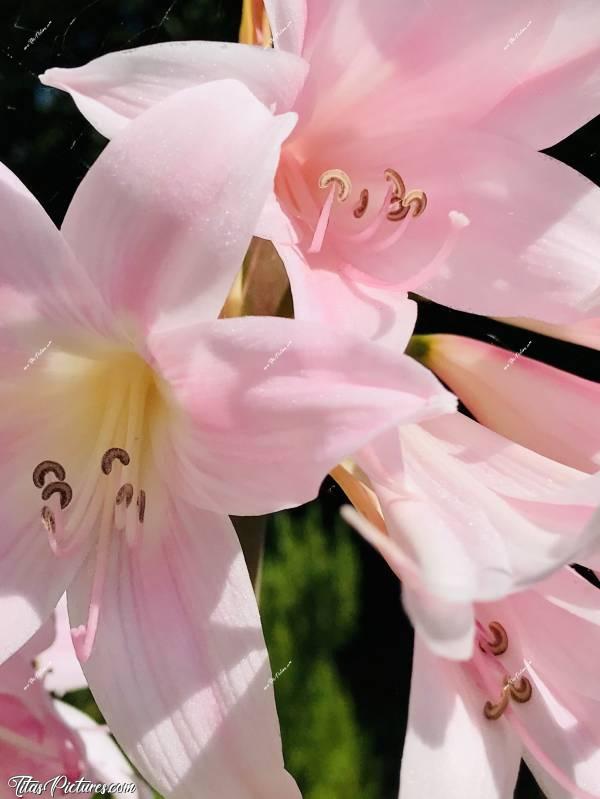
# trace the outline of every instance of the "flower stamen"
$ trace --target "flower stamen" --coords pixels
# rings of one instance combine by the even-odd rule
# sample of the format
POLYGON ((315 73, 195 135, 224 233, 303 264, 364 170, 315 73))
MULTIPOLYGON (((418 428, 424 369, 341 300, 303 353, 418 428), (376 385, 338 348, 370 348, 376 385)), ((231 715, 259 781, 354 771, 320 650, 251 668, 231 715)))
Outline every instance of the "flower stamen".
POLYGON ((508 648, 508 635, 504 627, 497 621, 492 621, 487 625, 493 637, 491 642, 486 637, 480 636, 479 641, 479 647, 484 652, 489 652, 497 656, 504 653, 508 648))
POLYGON ((144 519, 145 510, 146 504, 146 493, 142 488, 139 492, 137 500, 138 514, 139 523, 143 523, 144 519))
POLYGON ((352 183, 350 178, 347 173, 340 169, 330 169, 322 173, 318 182, 319 188, 324 189, 333 184, 337 187, 337 198, 339 203, 346 202, 352 191, 352 183))
POLYGON ((56 481, 58 482, 53 482, 47 485, 43 488, 41 496, 44 501, 48 501, 53 494, 58 493, 60 496, 61 509, 65 509, 71 502, 73 494, 71 486, 67 483, 62 481, 56 481))
POLYGON ((117 458, 126 467, 130 462, 130 456, 125 450, 121 448, 114 447, 107 450, 102 457, 101 464, 102 472, 106 475, 111 473, 113 461, 117 458))
POLYGON ((132 500, 134 491, 133 487, 131 483, 126 483, 119 488, 116 497, 116 504, 121 505, 125 500, 125 506, 128 508, 132 500))
POLYGON ((509 687, 507 683, 505 683, 502 690, 501 698, 496 704, 488 700, 484 706, 484 714, 487 719, 492 720, 498 720, 503 714, 508 707, 509 699, 509 687))
POLYGON ((49 472, 53 472, 58 481, 64 481, 66 476, 66 472, 63 466, 59 463, 54 461, 46 460, 38 464, 33 471, 33 483, 38 488, 43 488, 46 476, 49 472))
POLYGON ((366 188, 361 190, 359 203, 357 205, 354 209, 353 213, 355 218, 361 218, 365 213, 368 207, 369 197, 369 192, 366 188))

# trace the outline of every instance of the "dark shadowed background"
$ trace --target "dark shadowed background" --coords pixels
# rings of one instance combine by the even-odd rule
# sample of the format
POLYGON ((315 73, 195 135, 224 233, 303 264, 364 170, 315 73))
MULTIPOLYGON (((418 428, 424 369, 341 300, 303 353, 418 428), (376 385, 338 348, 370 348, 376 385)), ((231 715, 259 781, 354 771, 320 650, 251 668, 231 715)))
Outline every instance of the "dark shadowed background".
MULTIPOLYGON (((345 499, 340 489, 328 478, 315 504, 269 520, 261 605, 274 675, 281 671, 275 682, 287 765, 309 799, 395 799, 410 685, 412 631, 400 608, 398 582, 381 559, 338 519, 336 510, 345 499)), ((0 9, 0 158, 31 190, 59 225, 76 187, 105 144, 78 112, 69 97, 39 84, 37 74, 52 66, 77 66, 109 51, 179 39, 237 40, 242 1, 235 0, 4 0, 0 9)), ((452 332, 491 340, 515 352, 532 340, 526 354, 591 379, 600 380, 600 359, 597 353, 484 319, 427 303, 421 304, 417 332, 452 332)), ((599 118, 548 152, 600 184, 600 123, 599 118)), ((517 796, 522 799, 541 796, 526 773, 522 773, 517 796)), ((72 700, 95 714, 88 696, 72 700)))

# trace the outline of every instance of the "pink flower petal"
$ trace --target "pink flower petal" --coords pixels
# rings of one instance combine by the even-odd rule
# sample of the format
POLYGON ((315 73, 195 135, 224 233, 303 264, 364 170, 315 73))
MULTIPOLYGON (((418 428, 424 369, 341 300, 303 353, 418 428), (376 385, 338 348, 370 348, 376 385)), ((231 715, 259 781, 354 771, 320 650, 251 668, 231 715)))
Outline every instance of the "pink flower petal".
POLYGON ((486 343, 452 335, 435 335, 423 340, 427 351, 422 359, 461 399, 464 404, 480 422, 498 433, 545 456, 589 473, 600 471, 600 425, 598 421, 598 408, 600 404, 600 384, 583 379, 527 357, 527 351, 514 353, 486 343))
MULTIPOLYGON (((575 667, 557 684, 547 683, 532 660, 527 676, 533 687, 533 699, 525 705, 512 704, 510 713, 514 715, 513 726, 522 739, 525 750, 524 758, 529 765, 535 764, 535 775, 543 775, 539 784, 550 787, 555 784, 553 772, 561 775, 562 791, 568 785, 577 787, 591 798, 600 795, 600 734, 597 721, 600 710, 600 702, 589 697, 582 697, 565 685, 565 680, 576 682, 578 673, 575 667)), ((574 789, 563 794, 558 793, 558 797, 577 795, 574 789)), ((529 624, 534 625, 539 622, 537 617, 529 617, 529 624)))
POLYGON ((600 45, 598 35, 600 27, 600 7, 595 0, 560 0, 560 10, 550 35, 541 51, 537 55, 516 88, 482 121, 487 130, 508 135, 541 150, 558 142, 596 116, 600 103, 600 45))
POLYGON ((402 594, 404 607, 415 629, 415 633, 422 639, 433 653, 451 660, 466 660, 471 657, 474 643, 475 621, 472 603, 446 602, 425 591, 418 591, 404 587, 402 594))
MULTIPOLYGON (((517 142, 471 131, 445 137, 442 159, 431 156, 440 149, 433 136, 425 135, 401 145, 388 143, 388 162, 397 164, 402 153, 409 166, 402 173, 407 185, 424 191, 430 200, 422 216, 409 220, 409 228, 402 239, 383 254, 347 246, 346 260, 369 275, 402 285, 440 303, 471 312, 496 316, 525 316, 554 323, 563 323, 600 315, 600 233, 597 222, 600 217, 600 189, 572 169, 517 142), (433 271, 430 267, 445 245, 447 253, 433 271), (460 218, 470 223, 457 229, 453 221, 460 218)), ((372 155, 362 169, 374 170, 372 155)))
MULTIPOLYGON (((600 518, 593 516, 600 503, 600 481, 553 462, 524 449, 459 414, 449 414, 417 425, 404 426, 396 432, 402 447, 401 458, 391 462, 384 448, 389 432, 359 453, 358 463, 367 474, 381 505, 389 534, 417 570, 418 580, 409 574, 411 587, 452 602, 495 599, 520 589, 545 576, 562 565, 587 554, 591 546, 599 546, 600 518)), ((378 542, 374 541, 384 556, 389 557, 378 542)), ((391 568, 402 566, 396 557, 391 568)))
MULTIPOLYGON (((84 745, 86 758, 89 764, 89 778, 97 783, 114 784, 135 784, 136 788, 135 796, 141 799, 153 799, 154 793, 135 772, 111 736, 108 728, 93 721, 91 717, 74 707, 59 700, 55 700, 53 704, 57 714, 71 729, 76 730, 84 745)), ((127 791, 113 792, 115 799, 126 799, 132 795, 127 791)))
POLYGON ((89 278, 76 262, 57 229, 38 202, 10 170, 0 163, 0 235, 3 256, 0 260, 0 328, 2 339, 0 350, 7 373, 22 372, 29 362, 29 358, 45 347, 56 333, 81 339, 83 329, 105 331, 111 328, 111 314, 101 301, 89 278))
POLYGON ((265 5, 271 29, 272 42, 275 48, 300 55, 302 51, 306 22, 308 3, 304 0, 265 0, 265 5))
POLYGON ((177 468, 178 481, 192 502, 209 509, 239 515, 264 513, 299 504, 313 498, 328 471, 375 435, 395 423, 414 421, 453 410, 455 401, 430 374, 406 355, 317 324, 279 318, 251 317, 224 320, 164 330, 158 325, 149 338, 149 347, 157 367, 192 422, 183 420, 172 439, 174 466, 165 467, 165 479, 170 480, 170 468, 177 468))
POLYGON ((516 85, 544 44, 555 19, 555 3, 536 0, 488 5, 465 0, 452 4, 439 0, 423 3, 400 0, 391 5, 389 0, 375 0, 366 4, 360 0, 333 0, 327 3, 310 0, 307 4, 307 27, 302 55, 311 63, 311 69, 297 107, 313 114, 310 124, 341 134, 351 120, 353 136, 369 147, 374 134, 414 130, 449 119, 460 124, 476 122, 516 85))
POLYGON ((550 685, 558 687, 564 683, 567 675, 572 675, 568 682, 569 691, 600 701, 600 685, 598 679, 600 668, 600 597, 597 589, 572 569, 563 568, 531 590, 519 593, 511 597, 511 607, 515 609, 514 619, 526 657, 530 659, 537 673, 550 685))
POLYGON ((503 321, 537 332, 543 335, 578 344, 593 349, 600 350, 600 318, 594 319, 586 319, 567 325, 553 325, 535 320, 524 318, 508 318, 503 321))
MULTIPOLYGON (((266 688, 271 674, 254 595, 236 534, 227 517, 199 511, 181 500, 169 506, 159 535, 143 538, 135 548, 129 548, 124 536, 115 536, 112 544, 108 574, 95 645, 83 671, 112 732, 145 778, 169 799, 197 799, 199 791, 215 799, 300 798, 299 792, 291 776, 284 770, 273 691, 266 688)), ((70 617, 75 626, 86 619, 90 574, 83 574, 68 591, 70 617)))
POLYGON ((290 282, 294 304, 294 314, 296 319, 313 319, 328 325, 337 330, 346 329, 393 347, 399 352, 404 351, 413 332, 417 314, 417 304, 408 298, 405 292, 392 291, 388 288, 363 285, 347 277, 340 271, 324 268, 319 257, 303 256, 299 249, 291 246, 279 245, 277 249, 285 265, 290 282))
POLYGON ((143 111, 180 90, 223 79, 242 80, 259 100, 281 113, 291 108, 305 78, 307 65, 302 59, 286 52, 230 43, 184 41, 163 43, 111 53, 93 60, 84 66, 72 69, 52 68, 39 77, 42 83, 69 92, 83 115, 107 138, 111 138, 143 111))
POLYGON ((272 183, 281 143, 294 125, 294 115, 275 117, 238 82, 220 81, 180 92, 148 110, 108 145, 82 181, 69 208, 62 228, 63 234, 112 309, 123 317, 133 317, 137 322, 139 336, 158 314, 166 325, 175 313, 179 324, 186 313, 192 318, 216 318, 238 271, 272 183))
MULTIPOLYGON (((47 537, 40 518, 41 503, 38 492, 33 485, 25 487, 25 476, 21 473, 17 481, 4 466, 3 503, 0 509, 0 525, 2 532, 0 543, 0 615, 3 619, 3 631, 0 637, 0 663, 25 644, 49 618, 68 583, 78 568, 85 554, 83 550, 64 558, 56 558, 49 547, 47 537)), ((26 461, 24 457, 15 462, 7 461, 12 467, 23 468, 26 461)))
POLYGON ((427 797, 443 797, 449 799, 483 798, 488 799, 507 799, 513 794, 520 762, 521 750, 520 741, 504 723, 488 723, 483 714, 480 692, 460 667, 433 655, 417 637, 414 650, 408 725, 400 774, 400 799, 423 799, 427 797))

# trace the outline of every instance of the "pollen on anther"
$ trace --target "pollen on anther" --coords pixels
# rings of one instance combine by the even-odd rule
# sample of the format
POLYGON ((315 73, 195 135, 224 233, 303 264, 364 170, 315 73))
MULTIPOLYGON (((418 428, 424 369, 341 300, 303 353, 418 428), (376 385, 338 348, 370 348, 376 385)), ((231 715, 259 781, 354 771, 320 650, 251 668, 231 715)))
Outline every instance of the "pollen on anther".
POLYGON ((369 192, 366 188, 361 191, 360 196, 359 202, 353 211, 355 218, 361 218, 365 213, 368 207, 369 199, 369 192))
POLYGON ((113 461, 117 458, 126 467, 130 462, 130 455, 123 449, 114 447, 107 450, 102 457, 101 463, 101 467, 104 474, 107 475, 111 473, 113 461))
POLYGON ((145 492, 142 488, 139 492, 137 500, 138 516, 140 523, 143 523, 144 519, 146 502, 146 496, 145 492))
POLYGON ((72 499, 73 494, 71 486, 67 483, 62 481, 58 481, 47 484, 43 489, 41 496, 44 501, 48 501, 54 493, 60 493, 60 503, 63 510, 68 506, 72 499))
POLYGON ((488 651, 497 656, 504 653, 508 648, 508 635, 504 627, 498 621, 491 621, 488 626, 493 636, 493 641, 485 640, 484 645, 480 640, 480 648, 483 652, 488 651))
POLYGON ((116 497, 116 504, 119 505, 124 501, 127 508, 131 503, 134 491, 133 487, 130 483, 126 483, 119 488, 116 497))
POLYGON ((337 186, 337 198, 339 202, 346 202, 352 191, 352 183, 347 173, 340 169, 330 169, 322 173, 318 181, 319 188, 324 189, 329 187, 334 182, 337 186))
POLYGON ((53 461, 47 460, 38 464, 33 471, 33 483, 38 488, 43 488, 46 475, 50 472, 53 472, 55 476, 59 481, 64 481, 66 474, 64 467, 60 463, 53 461))

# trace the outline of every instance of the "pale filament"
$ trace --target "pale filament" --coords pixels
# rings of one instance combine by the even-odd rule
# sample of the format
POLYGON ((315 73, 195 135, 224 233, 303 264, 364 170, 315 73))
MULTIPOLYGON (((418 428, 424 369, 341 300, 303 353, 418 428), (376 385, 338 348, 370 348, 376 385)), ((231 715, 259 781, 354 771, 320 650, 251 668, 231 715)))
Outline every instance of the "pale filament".
POLYGON ((323 189, 329 188, 328 194, 320 213, 314 233, 312 241, 308 249, 308 253, 315 253, 320 252, 329 222, 334 199, 341 203, 346 202, 352 190, 352 186, 350 178, 343 170, 337 169, 332 169, 322 173, 319 179, 319 188, 323 189))
MULTIPOLYGON (((124 448, 113 447, 106 451, 101 459, 102 470, 107 478, 108 484, 103 493, 104 500, 101 524, 96 546, 95 569, 86 624, 71 631, 74 645, 80 661, 85 662, 90 656, 95 641, 111 549, 113 527, 125 531, 126 540, 130 547, 136 543, 144 518, 147 494, 140 488, 135 509, 132 502, 134 487, 138 484, 139 466, 142 454, 142 440, 147 383, 144 370, 140 370, 129 386, 129 403, 124 448), (120 478, 126 468, 129 480, 124 484, 120 478)), ((118 435, 123 436, 122 425, 118 435)))
MULTIPOLYGON (((367 286, 405 293, 409 291, 417 290, 425 281, 435 276, 443 264, 450 256, 458 244, 461 231, 470 224, 469 219, 462 213, 455 211, 451 211, 449 217, 451 224, 450 232, 431 261, 424 266, 419 272, 403 281, 392 283, 366 273, 347 263, 343 265, 343 271, 351 278, 367 286)), ((410 216, 403 223, 399 230, 381 244, 384 249, 397 241, 406 230, 409 224, 410 216)), ((381 251, 380 247, 376 245, 374 251, 381 251)))
MULTIPOLYGON (((100 610, 106 578, 111 547, 110 546, 113 523, 114 509, 113 500, 105 493, 100 528, 98 533, 94 563, 94 572, 86 624, 71 629, 71 636, 76 653, 81 663, 85 663, 89 659, 94 643, 98 625, 100 610)), ((111 482, 114 488, 116 484, 113 478, 111 482)))
POLYGON ((7 744, 23 751, 31 753, 35 757, 42 758, 47 760, 49 754, 47 748, 44 744, 37 743, 33 738, 24 736, 0 725, 0 742, 7 744))
MULTIPOLYGON (((39 761, 54 762, 60 766, 69 780, 74 781, 82 774, 84 765, 77 750, 72 741, 64 737, 65 734, 61 727, 59 733, 62 737, 60 751, 55 753, 44 742, 40 742, 29 736, 25 736, 7 727, 0 725, 0 743, 13 747, 21 752, 26 752, 39 761)), ((58 723, 49 720, 45 723, 59 727, 58 723)))

